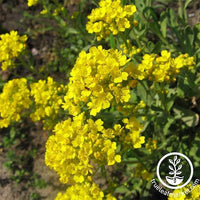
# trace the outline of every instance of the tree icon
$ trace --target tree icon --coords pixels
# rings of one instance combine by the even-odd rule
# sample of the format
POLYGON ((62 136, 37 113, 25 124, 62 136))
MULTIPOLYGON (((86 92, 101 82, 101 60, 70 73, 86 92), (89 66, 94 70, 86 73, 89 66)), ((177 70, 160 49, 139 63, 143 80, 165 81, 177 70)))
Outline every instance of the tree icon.
POLYGON ((172 170, 168 173, 171 175, 173 175, 173 177, 167 176, 166 175, 166 180, 169 184, 174 185, 178 185, 183 181, 184 177, 185 176, 180 177, 182 176, 177 176, 179 175, 183 172, 179 171, 182 167, 181 163, 178 167, 176 166, 180 163, 181 159, 177 159, 177 155, 176 157, 175 155, 173 160, 171 159, 169 159, 169 162, 173 165, 169 165, 169 169, 172 170))

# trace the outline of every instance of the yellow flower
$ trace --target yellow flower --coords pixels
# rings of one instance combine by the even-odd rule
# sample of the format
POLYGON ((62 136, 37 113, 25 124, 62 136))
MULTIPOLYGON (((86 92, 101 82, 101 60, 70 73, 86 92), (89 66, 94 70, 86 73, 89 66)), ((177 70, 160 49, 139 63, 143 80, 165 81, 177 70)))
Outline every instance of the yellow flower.
POLYGON ((111 32, 115 35, 116 35, 120 32, 124 32, 125 30, 130 28, 134 23, 133 19, 133 15, 136 11, 136 9, 135 5, 127 5, 123 7, 122 8, 121 1, 119 0, 101 0, 99 3, 99 8, 93 9, 91 13, 88 17, 89 20, 87 24, 86 23, 86 28, 89 33, 95 33, 97 36, 97 40, 101 40, 103 38, 107 37, 111 32))
POLYGON ((40 14, 44 15, 48 13, 48 10, 47 9, 43 9, 40 13, 40 14))
MULTIPOLYGON (((76 184, 67 188, 66 192, 64 194, 60 193, 58 193, 56 198, 54 199, 57 200, 103 200, 105 195, 104 194, 100 189, 95 183, 90 183, 86 182, 82 184, 76 184)), ((106 200, 115 200, 117 199, 110 194, 109 193, 106 197, 106 200)))
POLYGON ((136 54, 140 53, 141 51, 142 50, 136 47, 137 46, 132 46, 129 39, 128 41, 127 39, 126 44, 125 43, 121 45, 120 46, 120 47, 122 50, 124 54, 126 54, 131 57, 136 54))
POLYGON ((38 3, 39 0, 28 0, 28 5, 29 7, 34 6, 38 3))
POLYGON ((128 85, 122 84, 127 80, 128 74, 122 70, 123 66, 129 61, 124 54, 123 56, 121 51, 111 49, 109 50, 105 50, 100 46, 90 48, 89 53, 83 51, 80 53, 75 65, 71 72, 71 76, 69 80, 68 91, 64 99, 65 101, 63 105, 64 109, 68 109, 70 114, 74 116, 80 113, 85 105, 90 110, 90 114, 94 116, 102 110, 110 107, 111 103, 114 102, 120 103, 128 102, 130 98, 130 90, 128 85))
POLYGON ((144 79, 148 79, 152 81, 159 82, 168 82, 176 80, 175 76, 180 73, 181 69, 185 69, 189 70, 193 69, 194 65, 195 65, 194 58, 195 57, 189 57, 189 55, 187 54, 182 54, 175 58, 171 58, 171 53, 166 50, 161 51, 161 56, 154 54, 144 54, 142 62, 135 66, 132 62, 126 69, 126 71, 128 71, 130 75, 131 76, 135 79, 143 80, 144 79))
POLYGON ((56 125, 54 130, 55 134, 49 137, 46 146, 45 161, 46 165, 55 170, 58 174, 62 183, 74 182, 79 183, 84 183, 93 173, 93 169, 97 166, 90 163, 114 165, 117 162, 121 162, 121 156, 116 153, 117 146, 116 142, 112 142, 111 139, 115 134, 112 130, 104 129, 103 125, 103 121, 99 119, 95 121, 91 119, 86 120, 83 112, 72 119, 68 119, 56 125), (113 134, 109 134, 109 132, 113 132, 113 134))
POLYGON ((50 129, 55 125, 54 121, 57 117, 60 109, 63 102, 62 97, 62 93, 66 92, 66 88, 64 85, 56 83, 51 77, 48 77, 47 81, 43 80, 39 80, 37 83, 33 83, 30 85, 31 91, 31 96, 33 96, 34 97, 35 109, 34 111, 30 116, 33 121, 38 121, 45 118, 47 119, 43 121, 45 125, 44 128, 46 128, 50 129))
POLYGON ((169 196, 168 200, 198 200, 200 197, 200 185, 194 185, 196 186, 189 184, 188 185, 180 189, 175 189, 171 195, 169 196))
POLYGON ((200 198, 200 185, 199 185, 195 186, 196 187, 192 190, 191 194, 191 198, 188 199, 192 200, 195 200, 199 198, 200 198))
POLYGON ((1 66, 2 70, 6 70, 9 66, 11 68, 15 66, 14 63, 14 58, 17 58, 24 49, 25 49, 26 45, 25 43, 27 39, 27 35, 19 36, 17 31, 10 31, 10 33, 8 33, 0 35, 0 58, 1 66))
POLYGON ((135 117, 131 117, 130 119, 127 118, 123 119, 123 123, 125 124, 125 127, 128 133, 124 133, 120 135, 120 139, 126 146, 124 147, 129 148, 131 146, 135 148, 141 148, 141 145, 145 142, 145 138, 144 136, 140 136, 140 133, 142 129, 142 125, 137 121, 135 117))
POLYGON ((16 122, 20 120, 24 109, 28 109, 29 108, 31 103, 30 96, 30 92, 28 88, 27 87, 27 81, 24 77, 19 79, 14 79, 8 82, 4 85, 3 91, 0 95, 0 113, 1 117, 0 122, 0 128, 7 127, 12 121, 16 122))

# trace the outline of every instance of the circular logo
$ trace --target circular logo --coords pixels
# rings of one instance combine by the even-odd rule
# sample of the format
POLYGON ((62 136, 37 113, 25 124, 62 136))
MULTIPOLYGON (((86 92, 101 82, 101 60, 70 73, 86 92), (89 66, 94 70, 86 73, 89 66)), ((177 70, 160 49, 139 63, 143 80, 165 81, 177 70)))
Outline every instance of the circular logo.
POLYGON ((173 152, 167 154, 160 159, 157 166, 157 176, 160 182, 166 187, 172 189, 177 189, 181 188, 185 186, 191 181, 193 174, 193 166, 189 158, 183 154, 178 152, 173 152), (162 174, 161 168, 166 170, 163 173, 161 178, 161 172, 162 174), (185 171, 185 175, 184 173, 185 171))

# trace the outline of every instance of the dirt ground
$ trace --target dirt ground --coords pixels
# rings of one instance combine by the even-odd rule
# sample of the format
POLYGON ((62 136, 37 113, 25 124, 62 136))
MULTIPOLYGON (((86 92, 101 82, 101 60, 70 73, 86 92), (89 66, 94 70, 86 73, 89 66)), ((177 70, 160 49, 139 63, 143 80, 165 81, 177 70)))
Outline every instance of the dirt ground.
MULTIPOLYGON (((17 154, 23 155, 27 150, 33 149, 33 144, 37 151, 36 155, 34 159, 27 163, 27 168, 30 167, 34 173, 35 173, 42 179, 46 181, 46 187, 41 189, 34 187, 28 187, 29 180, 23 180, 18 184, 10 179, 10 173, 3 164, 6 161, 4 149, 0 149, 0 200, 32 200, 29 196, 33 193, 38 193, 42 199, 47 200, 53 200, 58 192, 61 191, 61 192, 65 191, 65 186, 59 182, 57 174, 52 170, 47 167, 44 162, 45 144, 48 137, 46 133, 42 130, 40 126, 38 127, 30 128, 30 130, 26 130, 29 135, 25 139, 18 143, 13 147, 17 154), (27 141, 31 141, 31 145, 28 144, 27 141)), ((31 177, 29 176, 24 178, 27 179, 31 177)), ((1 142, 2 134, 1 136, 0 140, 1 142)))

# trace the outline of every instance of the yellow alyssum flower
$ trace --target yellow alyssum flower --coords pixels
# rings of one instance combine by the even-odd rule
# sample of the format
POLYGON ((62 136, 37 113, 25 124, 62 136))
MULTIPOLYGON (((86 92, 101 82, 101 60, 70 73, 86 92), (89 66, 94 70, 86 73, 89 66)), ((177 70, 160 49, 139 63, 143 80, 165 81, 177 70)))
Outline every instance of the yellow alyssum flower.
POLYGON ((135 117, 130 117, 129 119, 127 118, 123 119, 123 123, 125 124, 125 129, 129 130, 128 131, 128 133, 124 134, 121 135, 120 138, 127 146, 125 147, 130 148, 128 147, 133 146, 135 148, 141 148, 141 145, 145 142, 145 138, 144 136, 140 136, 140 133, 143 127, 136 119, 135 117))
POLYGON ((134 25, 133 15, 136 11, 136 6, 134 5, 130 5, 122 6, 120 0, 101 0, 99 3, 99 8, 93 9, 91 13, 88 17, 89 20, 87 24, 86 23, 86 28, 89 33, 95 33, 97 36, 97 40, 101 40, 101 39, 106 37, 111 33, 113 33, 113 35, 117 35, 119 32, 123 32, 127 29, 131 28, 132 25, 134 25))
POLYGON ((42 9, 44 10, 40 11, 40 14, 43 15, 47 14, 48 12, 48 10, 46 9, 42 9))
POLYGON ((194 185, 189 184, 188 185, 184 187, 179 189, 175 189, 172 194, 168 197, 168 200, 196 200, 200 199, 200 185, 192 186, 194 185))
POLYGON ((189 57, 189 55, 187 54, 182 54, 175 58, 171 58, 171 53, 166 50, 161 51, 161 56, 154 54, 145 54, 141 63, 140 63, 136 66, 132 63, 127 67, 125 71, 126 71, 135 79, 143 80, 144 79, 148 79, 152 81, 159 82, 169 82, 173 80, 174 82, 176 79, 176 75, 178 75, 179 74, 181 69, 185 69, 189 70, 193 69, 193 68, 195 64, 194 57, 189 57))
POLYGON ((121 45, 120 46, 120 47, 122 50, 124 54, 126 54, 131 57, 136 54, 140 53, 141 51, 141 49, 140 49, 135 46, 131 45, 131 44, 130 40, 127 40, 126 43, 125 43, 121 45))
POLYGON ((29 7, 37 5, 37 4, 39 0, 28 0, 28 3, 27 4, 29 7))
POLYGON ((66 192, 63 195, 61 192, 56 195, 58 196, 54 199, 57 200, 104 200, 102 199, 109 200, 115 200, 117 199, 110 194, 109 193, 106 197, 105 195, 100 189, 97 184, 93 183, 86 182, 82 184, 76 184, 71 186, 67 188, 66 192))
POLYGON ((11 33, 1 34, 0 37, 0 61, 2 70, 6 70, 9 67, 14 67, 14 58, 17 58, 24 49, 25 49, 26 45, 25 43, 27 39, 27 35, 19 36, 17 31, 13 31, 13 30, 9 32, 11 33))
POLYGON ((65 102, 63 105, 64 109, 68 109, 70 114, 74 116, 80 113, 83 107, 87 105, 88 109, 90 110, 90 114, 94 116, 102 110, 110 107, 111 102, 121 103, 128 102, 130 98, 130 91, 129 86, 121 83, 127 80, 128 74, 127 72, 123 72, 122 67, 129 61, 124 54, 123 56, 121 51, 111 49, 107 50, 103 49, 102 46, 92 47, 89 50, 89 54, 83 51, 80 53, 75 65, 70 74, 71 76, 69 80, 68 91, 64 98, 65 102))
POLYGON ((58 174, 62 183, 74 182, 78 183, 82 183, 87 180, 87 177, 92 175, 94 166, 90 163, 103 164, 101 163, 112 165, 116 162, 121 162, 121 156, 116 154, 115 152, 117 148, 116 146, 116 142, 112 142, 111 139, 115 133, 108 134, 113 130, 108 130, 103 127, 103 122, 99 119, 95 121, 91 119, 86 120, 84 113, 82 113, 70 120, 70 118, 56 125, 54 130, 55 134, 50 136, 47 141, 46 146, 45 161, 46 165, 55 170, 58 174))
POLYGON ((191 197, 187 199, 189 200, 193 200, 200 199, 200 185, 199 185, 195 186, 196 187, 192 190, 191 194, 191 197))
POLYGON ((30 114, 31 119, 34 121, 38 121, 47 117, 48 119, 44 120, 45 128, 52 128, 54 125, 53 121, 55 120, 57 116, 63 102, 62 97, 62 93, 66 92, 66 88, 65 86, 54 81, 53 78, 49 77, 48 76, 47 80, 40 80, 37 82, 30 85, 31 90, 31 94, 34 98, 34 103, 35 107, 34 112, 30 114))
POLYGON ((13 121, 17 122, 21 119, 21 115, 24 109, 28 109, 29 108, 31 103, 30 96, 30 92, 27 86, 27 81, 24 77, 19 79, 14 79, 9 81, 5 84, 3 88, 3 92, 0 95, 0 117, 1 115, 0 124, 0 128, 7 127, 13 121))

